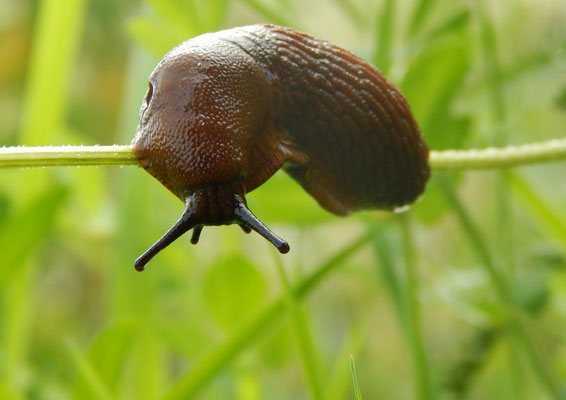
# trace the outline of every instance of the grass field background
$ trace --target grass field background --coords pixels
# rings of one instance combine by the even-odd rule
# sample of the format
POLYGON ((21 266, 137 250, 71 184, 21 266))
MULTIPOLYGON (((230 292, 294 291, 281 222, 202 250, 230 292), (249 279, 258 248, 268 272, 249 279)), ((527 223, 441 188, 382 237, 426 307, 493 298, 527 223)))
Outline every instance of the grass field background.
MULTIPOLYGON (((0 171, 0 399, 355 399, 360 394, 366 399, 559 399, 566 394, 566 163, 502 171, 434 174, 422 199, 404 214, 365 212, 341 219, 325 212, 291 179, 281 172, 247 197, 254 213, 291 245, 291 253, 280 257, 258 234, 245 235, 236 226, 205 228, 200 243, 193 247, 184 236, 153 260, 144 273, 135 272, 132 262, 179 217, 183 204, 138 167, 65 168, 0 171)), ((525 143, 566 136, 566 3, 561 0, 312 0, 145 0, 0 0, 0 145, 128 144, 133 137, 149 74, 166 50, 197 34, 246 24, 268 22, 294 27, 336 43, 371 61, 404 91, 431 149, 458 149, 525 143)))

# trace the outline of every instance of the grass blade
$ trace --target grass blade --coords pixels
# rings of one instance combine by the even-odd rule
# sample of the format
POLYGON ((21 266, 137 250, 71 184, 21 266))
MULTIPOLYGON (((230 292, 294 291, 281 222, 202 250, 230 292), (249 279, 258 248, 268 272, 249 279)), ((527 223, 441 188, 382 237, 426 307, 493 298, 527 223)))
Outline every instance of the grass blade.
POLYGON ((515 196, 523 206, 532 216, 533 220, 537 223, 566 249, 566 223, 562 217, 551 209, 529 183, 523 178, 516 174, 509 173, 509 185, 515 196))
POLYGON ((381 274, 394 304, 398 319, 408 344, 413 364, 413 368, 416 385, 416 398, 423 399, 431 399, 435 397, 431 375, 423 340, 420 317, 420 309, 418 299, 418 282, 412 237, 406 215, 400 215, 399 219, 403 240, 404 280, 396 273, 393 260, 395 256, 391 250, 391 246, 386 240, 385 236, 378 237, 373 241, 375 255, 379 261, 381 268, 381 274))
POLYGON ((2 252, 0 259, 0 290, 2 302, 0 314, 2 330, 0 337, 0 352, 2 360, 0 364, 0 373, 8 382, 17 381, 17 377, 21 372, 25 362, 32 318, 32 305, 35 299, 33 290, 35 281, 33 271, 33 265, 27 262, 28 258, 34 249, 40 244, 53 228, 57 213, 61 208, 67 196, 67 189, 55 186, 42 193, 19 213, 8 215, 0 228, 0 248, 2 252), (26 235, 20 234, 23 226, 26 230, 26 235))
POLYGON ((30 327, 33 316, 32 312, 34 284, 34 268, 29 263, 20 269, 17 276, 12 280, 7 290, 2 291, 2 304, 3 308, 1 314, 3 327, 0 338, 0 346, 2 357, 2 362, 0 365, 0 379, 14 387, 19 387, 19 391, 26 391, 21 386, 19 378, 22 372, 26 370, 28 349, 31 338, 31 331, 30 327))
POLYGON ((369 322, 365 321, 352 326, 348 334, 348 338, 344 342, 343 346, 337 352, 333 370, 326 382, 325 395, 325 400, 333 400, 344 399, 347 393, 350 389, 349 382, 351 378, 351 374, 349 371, 349 366, 343 362, 351 353, 359 354, 368 336, 369 330, 369 322))
POLYGON ((411 17, 409 28, 409 37, 415 37, 421 30, 435 4, 437 0, 420 0, 417 5, 411 17))
POLYGON ((221 26, 227 11, 229 0, 215 0, 200 3, 204 6, 206 5, 205 12, 206 23, 208 30, 212 31, 217 29, 221 26))
POLYGON ((291 21, 286 15, 286 11, 282 7, 276 6, 267 6, 263 1, 259 0, 240 0, 261 15, 268 19, 271 22, 283 26, 296 26, 291 21))
POLYGON ((500 301, 504 304, 510 305, 511 300, 511 296, 507 287, 504 279, 491 257, 489 250, 478 228, 476 227, 468 213, 454 192, 454 190, 450 184, 446 179, 439 179, 443 192, 445 196, 451 205, 458 218, 463 230, 467 236, 471 246, 487 272, 495 288, 500 301))
POLYGON ((66 345, 76 370, 88 385, 88 386, 98 399, 103 400, 111 400, 113 397, 105 386, 103 381, 97 373, 94 367, 93 367, 80 349, 76 341, 69 337, 66 341, 66 345))
POLYGON ((496 36, 493 26, 481 5, 481 2, 475 2, 475 16, 480 28, 480 41, 484 73, 486 81, 486 87, 488 91, 488 109, 495 123, 494 141, 493 145, 500 146, 506 144, 506 138, 505 131, 502 127, 505 119, 505 112, 504 99, 502 87, 502 76, 499 64, 496 36))
POLYGON ((333 0, 334 3, 337 4, 348 17, 350 21, 354 23, 356 27, 363 31, 367 29, 368 22, 364 13, 352 0, 333 0))
POLYGON ((445 21, 434 28, 426 37, 426 42, 433 42, 437 40, 441 40, 451 34, 457 32, 461 31, 469 24, 470 18, 470 11, 466 8, 459 11, 445 20, 445 21))
POLYGON ((38 246, 53 228, 57 214, 67 197, 68 192, 67 188, 54 186, 35 197, 21 212, 8 215, 0 228, 0 249, 2 249, 2 256, 0 260, 0 288, 10 282, 10 277, 17 273, 18 267, 22 265, 34 248, 38 246), (20 234, 22 227, 26 227, 26 235, 20 234))
POLYGON ((350 367, 353 383, 355 395, 355 399, 358 400, 362 400, 361 390, 360 389, 355 369, 354 357, 352 356, 354 355, 350 355, 350 367))
POLYGON ((25 98, 25 110, 20 140, 28 145, 44 145, 52 143, 57 137, 57 129, 63 127, 68 85, 72 67, 82 36, 83 21, 86 7, 86 0, 42 0, 40 4, 40 9, 35 27, 29 73, 25 98))
POLYGON ((386 76, 391 68, 392 62, 393 31, 395 20, 395 2, 392 0, 385 0, 380 11, 377 19, 376 44, 376 51, 373 60, 374 65, 378 67, 386 76))
POLYGON ((497 339, 501 331, 495 328, 489 327, 476 330, 469 341, 464 346, 464 353, 458 361, 448 368, 448 373, 444 381, 445 388, 453 398, 467 398, 474 379, 478 374, 486 363, 488 358, 491 354, 497 339))
POLYGON ((181 31, 185 31, 188 36, 187 38, 195 35, 202 30, 198 11, 193 0, 186 1, 166 0, 159 1, 157 0, 145 0, 151 6, 167 24, 172 25, 181 31))
POLYGON ((406 280, 405 285, 405 317, 406 333, 410 347, 415 370, 415 378, 417 386, 417 398, 422 399, 431 399, 435 398, 432 381, 424 344, 422 330, 418 297, 418 277, 416 271, 416 265, 413 240, 407 215, 400 215, 400 222, 402 231, 404 259, 406 280))
POLYGON ((374 254, 379 261, 380 270, 380 274, 389 292, 394 306, 397 313, 398 319, 401 324, 404 331, 407 331, 405 309, 404 294, 402 284, 395 270, 394 259, 391 249, 391 245, 388 241, 388 237, 383 234, 376 235, 373 241, 374 254))
POLYGON ((315 348, 307 319, 304 312, 301 308, 301 304, 297 300, 288 278, 279 253, 274 254, 275 260, 277 267, 285 292, 285 298, 287 310, 291 318, 291 326, 297 340, 303 368, 310 392, 311 398, 315 399, 324 399, 323 392, 320 373, 321 373, 320 358, 315 348))

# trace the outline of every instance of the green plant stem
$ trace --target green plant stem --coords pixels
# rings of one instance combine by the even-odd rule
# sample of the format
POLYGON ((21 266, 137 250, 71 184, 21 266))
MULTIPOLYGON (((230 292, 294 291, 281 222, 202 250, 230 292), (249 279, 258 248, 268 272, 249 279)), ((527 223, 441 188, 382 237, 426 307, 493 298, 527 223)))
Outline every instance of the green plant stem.
POLYGON ((310 331, 309 324, 304 311, 302 308, 302 303, 297 299, 286 272, 280 254, 274 252, 277 250, 271 249, 275 256, 275 261, 285 292, 285 298, 287 309, 291 319, 291 326, 295 335, 300 355, 306 382, 310 392, 310 397, 314 400, 324 399, 323 390, 321 383, 320 374, 321 368, 319 362, 319 356, 316 350, 310 331))
MULTIPOLYGON (((429 162, 432 169, 437 171, 494 169, 508 167, 512 167, 566 160, 566 138, 542 142, 497 148, 462 150, 430 151, 429 162)), ((111 146, 65 146, 43 147, 6 147, 0 148, 0 168, 28 168, 33 167, 76 166, 127 165, 139 165, 130 145, 113 145, 111 146)))
POLYGON ((24 146, 0 148, 0 168, 28 168, 32 167, 77 166, 127 165, 138 165, 138 161, 134 154, 131 146, 127 145, 114 145, 110 146, 64 146, 42 147, 24 147, 24 146))
POLYGON ((403 239, 403 248, 406 280, 405 285, 405 324, 408 343, 413 361, 416 386, 417 398, 423 400, 427 400, 435 398, 423 337, 418 296, 418 278, 416 268, 416 263, 410 226, 406 215, 400 215, 399 219, 401 227, 403 239))
POLYGON ((471 170, 492 169, 508 167, 515 167, 532 164, 536 164, 557 161, 566 159, 566 138, 551 140, 543 142, 514 146, 509 146, 497 148, 462 150, 430 151, 429 161, 432 168, 437 171, 460 170, 471 170))

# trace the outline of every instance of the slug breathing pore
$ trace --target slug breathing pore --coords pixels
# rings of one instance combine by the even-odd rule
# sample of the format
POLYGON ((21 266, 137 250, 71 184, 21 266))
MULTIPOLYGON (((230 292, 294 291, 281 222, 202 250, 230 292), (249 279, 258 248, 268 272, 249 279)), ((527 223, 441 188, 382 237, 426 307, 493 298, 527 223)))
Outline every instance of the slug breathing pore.
POLYGON ((255 231, 272 243, 282 253, 289 252, 289 245, 269 230, 246 206, 245 194, 258 187, 282 168, 328 211, 341 216, 360 209, 394 209, 411 203, 422 193, 429 176, 428 149, 404 97, 376 68, 342 48, 291 29, 270 25, 253 25, 199 36, 182 43, 167 53, 149 77, 149 87, 140 111, 140 121, 132 146, 141 166, 184 202, 185 206, 181 217, 157 242, 135 261, 136 270, 141 270, 159 252, 192 228, 191 243, 197 244, 204 225, 238 224, 245 232, 255 231))

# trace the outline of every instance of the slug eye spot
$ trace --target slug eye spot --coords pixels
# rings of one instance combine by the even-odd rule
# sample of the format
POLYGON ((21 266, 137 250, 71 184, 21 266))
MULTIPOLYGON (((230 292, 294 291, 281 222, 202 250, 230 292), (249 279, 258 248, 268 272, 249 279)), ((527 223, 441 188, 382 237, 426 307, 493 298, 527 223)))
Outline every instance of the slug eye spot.
POLYGON ((147 93, 145 99, 146 104, 149 105, 150 102, 153 94, 153 86, 150 82, 149 85, 147 93))

